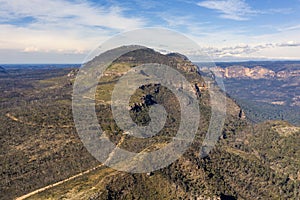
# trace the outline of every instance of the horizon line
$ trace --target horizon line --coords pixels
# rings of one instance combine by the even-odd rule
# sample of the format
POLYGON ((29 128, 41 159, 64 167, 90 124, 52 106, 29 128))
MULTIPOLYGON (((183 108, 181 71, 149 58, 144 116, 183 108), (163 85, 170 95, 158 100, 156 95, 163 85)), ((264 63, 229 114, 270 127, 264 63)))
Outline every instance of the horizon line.
MULTIPOLYGON (((272 60, 266 59, 268 60, 235 60, 229 61, 231 60, 227 60, 221 61, 223 60, 218 61, 214 61, 214 63, 233 63, 250 62, 300 62, 300 58, 299 60, 293 60, 277 59, 272 60)), ((84 63, 49 63, 45 62, 47 63, 0 63, 0 65, 81 65, 84 63)), ((210 63, 212 62, 204 61, 205 62, 197 61, 192 61, 190 62, 197 63, 210 63)))

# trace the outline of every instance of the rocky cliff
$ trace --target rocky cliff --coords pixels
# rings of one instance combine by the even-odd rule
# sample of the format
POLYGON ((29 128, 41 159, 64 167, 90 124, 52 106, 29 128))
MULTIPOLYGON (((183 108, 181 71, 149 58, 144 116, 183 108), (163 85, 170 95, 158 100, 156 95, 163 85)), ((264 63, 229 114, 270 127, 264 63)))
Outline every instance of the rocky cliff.
POLYGON ((216 67, 212 68, 214 70, 218 72, 223 78, 250 79, 282 79, 282 80, 296 77, 300 77, 300 69, 295 69, 285 68, 279 71, 275 71, 261 66, 256 66, 252 68, 250 68, 240 65, 236 65, 224 68, 220 67, 216 67))

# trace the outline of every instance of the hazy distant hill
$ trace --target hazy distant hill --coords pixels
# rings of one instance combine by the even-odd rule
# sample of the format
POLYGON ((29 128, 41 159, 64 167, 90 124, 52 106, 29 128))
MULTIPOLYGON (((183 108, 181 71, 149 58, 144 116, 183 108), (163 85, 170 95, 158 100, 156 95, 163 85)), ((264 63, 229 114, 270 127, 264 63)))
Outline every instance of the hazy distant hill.
POLYGON ((150 119, 148 113, 150 107, 156 103, 162 104, 170 116, 161 132, 148 140, 141 140, 125 134, 116 124, 112 116, 109 99, 115 83, 125 72, 139 64, 157 62, 161 64, 166 64, 180 71, 194 86, 194 92, 198 94, 201 116, 199 124, 200 128, 192 145, 181 158, 166 168, 154 172, 150 174, 130 174, 116 171, 103 166, 90 155, 81 143, 74 126, 71 107, 72 86, 78 70, 58 69, 24 70, 13 73, 9 78, 0 79, 1 83, 5 88, 5 96, 1 98, 0 115, 0 143, 0 159, 2 164, 0 182, 0 199, 11 199, 36 190, 60 181, 64 181, 57 185, 33 194, 27 199, 295 199, 300 196, 299 141, 300 137, 299 128, 284 122, 267 122, 253 126, 242 117, 240 107, 231 99, 227 97, 227 113, 225 126, 218 144, 208 157, 201 159, 199 153, 202 142, 208 128, 211 114, 210 95, 203 79, 198 72, 197 67, 184 57, 177 54, 163 55, 151 49, 144 48, 124 55, 115 61, 105 72, 105 76, 99 80, 96 95, 96 109, 99 122, 111 140, 120 147, 132 151, 151 151, 166 145, 177 131, 180 118, 179 106, 173 94, 166 88, 158 84, 142 85, 131 98, 129 111, 132 118, 137 124, 146 125, 150 119), (12 84, 13 79, 16 84, 12 84))
POLYGON ((3 64, 2 67, 8 70, 26 69, 47 69, 64 68, 78 68, 82 65, 78 64, 3 64))
POLYGON ((0 66, 0 73, 7 73, 7 71, 5 70, 6 69, 0 66))

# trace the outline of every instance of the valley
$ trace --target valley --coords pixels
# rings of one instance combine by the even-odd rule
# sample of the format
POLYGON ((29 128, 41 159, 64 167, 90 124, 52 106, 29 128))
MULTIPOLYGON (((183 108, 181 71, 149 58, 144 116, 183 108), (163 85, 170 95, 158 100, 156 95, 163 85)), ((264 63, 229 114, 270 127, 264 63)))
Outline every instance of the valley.
MULTIPOLYGON (((255 62, 227 63, 216 63, 216 67, 212 68, 221 78, 222 76, 225 85, 225 89, 228 94, 237 101, 238 104, 242 106, 249 119, 254 122, 262 122, 266 120, 285 120, 296 125, 300 125, 300 78, 300 63, 296 61, 275 61, 271 62, 261 61, 255 62)), ((205 69, 205 64, 199 67, 205 69)))

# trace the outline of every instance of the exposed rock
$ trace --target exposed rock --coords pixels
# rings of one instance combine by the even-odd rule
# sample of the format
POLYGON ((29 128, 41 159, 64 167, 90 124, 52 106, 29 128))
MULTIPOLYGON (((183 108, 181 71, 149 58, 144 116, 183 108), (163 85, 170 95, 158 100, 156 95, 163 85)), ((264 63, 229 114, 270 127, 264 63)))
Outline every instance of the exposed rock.
MULTIPOLYGON (((273 78, 282 79, 286 79, 294 77, 299 77, 300 75, 300 70, 296 70, 286 69, 276 72, 272 70, 259 66, 258 66, 251 68, 246 67, 242 66, 239 66, 235 65, 237 66, 232 66, 224 68, 220 67, 215 67, 211 69, 215 71, 224 78, 228 78, 247 79, 275 79, 273 78)), ((208 69, 205 67, 201 68, 204 69, 208 69)))
POLYGON ((245 119, 246 117, 245 113, 244 113, 243 109, 240 109, 239 116, 240 119, 245 119))
POLYGON ((74 78, 75 78, 77 74, 79 71, 79 69, 74 69, 70 71, 67 75, 67 77, 74 78))

